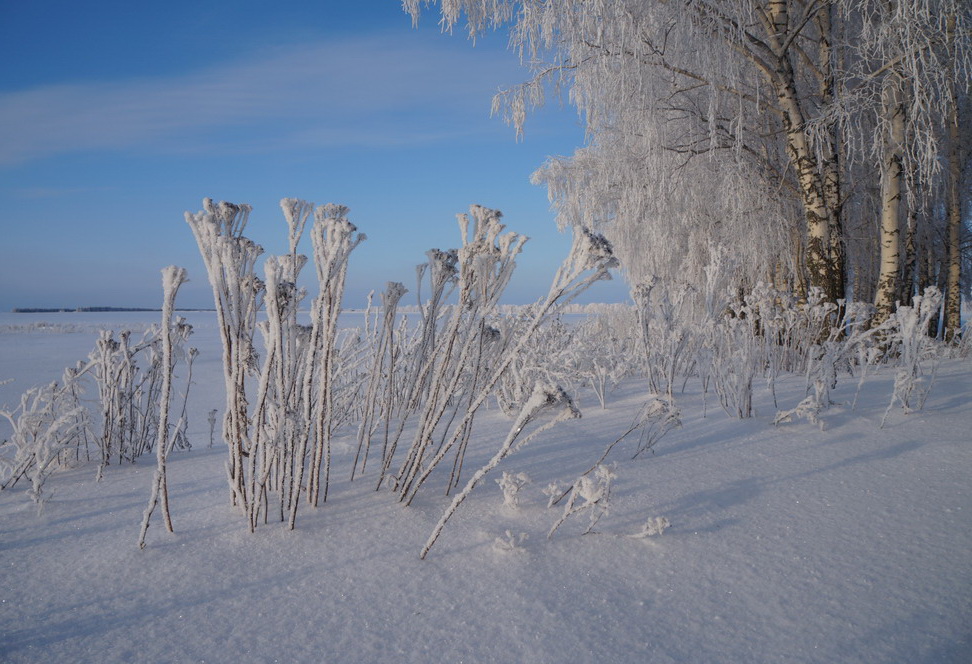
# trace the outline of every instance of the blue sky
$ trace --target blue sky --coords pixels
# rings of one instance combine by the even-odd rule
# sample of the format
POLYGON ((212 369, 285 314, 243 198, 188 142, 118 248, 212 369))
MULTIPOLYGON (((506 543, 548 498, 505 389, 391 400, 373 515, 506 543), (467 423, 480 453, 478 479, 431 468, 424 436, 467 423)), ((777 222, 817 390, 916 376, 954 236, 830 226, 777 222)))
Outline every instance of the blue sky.
MULTIPOLYGON (((329 1, 289 3, 268 1, 131 3, 106 0, 91 3, 0 0, 0 189, 0 307, 160 306, 160 268, 173 263, 188 268, 191 281, 180 293, 180 306, 212 306, 204 269, 182 213, 199 210, 204 197, 253 204, 247 235, 273 253, 285 250, 285 225, 278 204, 282 196, 349 205, 351 221, 370 238, 352 254, 345 306, 361 306, 368 291, 396 279, 414 291, 414 268, 429 247, 452 248, 460 241, 454 215, 477 203, 502 210, 509 229, 531 236, 505 301, 529 302, 544 294, 554 270, 569 247, 569 238, 558 233, 544 188, 529 184, 529 175, 549 155, 571 153, 585 138, 575 112, 554 102, 529 118, 525 136, 518 142, 512 129, 489 114, 492 93, 527 76, 499 31, 471 43, 463 34, 443 35, 430 11, 416 29, 395 0, 329 1)), ((625 297, 620 281, 599 286, 587 300, 616 300, 625 297)))

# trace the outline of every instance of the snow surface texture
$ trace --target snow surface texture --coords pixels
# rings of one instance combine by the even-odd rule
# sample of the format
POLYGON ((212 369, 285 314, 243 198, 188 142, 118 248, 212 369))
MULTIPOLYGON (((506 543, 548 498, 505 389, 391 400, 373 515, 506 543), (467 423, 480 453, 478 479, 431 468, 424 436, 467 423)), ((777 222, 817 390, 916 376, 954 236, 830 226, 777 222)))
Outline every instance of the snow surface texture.
MULTIPOLYGON (((0 662, 142 661, 203 662, 334 661, 377 662, 969 662, 972 651, 972 443, 972 374, 968 360, 943 362, 923 412, 893 410, 880 430, 895 379, 893 370, 881 369, 866 381, 851 412, 857 381, 844 378, 833 393, 824 431, 804 420, 774 428, 775 407, 767 390, 754 390, 755 419, 736 420, 713 408, 703 419, 700 394, 678 395, 682 427, 671 431, 651 451, 631 461, 637 440, 615 450, 609 510, 586 537, 587 514, 569 518, 548 541, 545 534, 563 513, 563 504, 548 509, 544 487, 572 482, 635 420, 644 402, 643 386, 627 381, 600 407, 593 393, 580 395, 584 418, 563 423, 502 462, 497 470, 531 477, 517 493, 518 509, 504 507, 504 492, 493 482, 482 483, 452 519, 426 561, 417 554, 450 499, 431 491, 404 508, 370 481, 335 481, 326 506, 306 510, 295 532, 276 522, 250 533, 226 497, 224 445, 209 449, 208 412, 223 405, 218 334, 210 314, 189 314, 201 354, 195 366, 190 429, 194 451, 172 453, 167 462, 174 535, 153 526, 142 551, 135 544, 155 465, 152 459, 106 469, 102 483, 95 483, 96 463, 57 473, 44 486, 50 496, 39 515, 20 484, 0 495, 0 662)), ((24 388, 53 379, 91 349, 95 334, 0 333, 0 380, 0 403, 13 404, 24 388)), ((484 464, 510 426, 495 408, 485 414, 469 452, 471 468, 484 464)), ((804 394, 805 378, 784 376, 775 384, 780 403, 797 403, 804 394)), ((334 467, 339 475, 351 467, 356 444, 352 432, 335 444, 334 467)), ((85 326, 80 314, 55 314, 52 323, 85 326)), ((126 314, 125 323, 153 322, 153 314, 126 314)), ((22 315, 0 315, 0 323, 31 322, 22 315)))

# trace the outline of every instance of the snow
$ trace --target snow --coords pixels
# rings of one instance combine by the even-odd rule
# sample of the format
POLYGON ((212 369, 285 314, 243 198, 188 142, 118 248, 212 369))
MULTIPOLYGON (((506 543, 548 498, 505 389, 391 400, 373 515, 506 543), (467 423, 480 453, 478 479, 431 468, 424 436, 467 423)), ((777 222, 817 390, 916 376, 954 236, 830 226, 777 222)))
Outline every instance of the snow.
MULTIPOLYGON (((388 491, 374 491, 374 470, 349 483, 356 431, 334 442, 332 492, 317 510, 302 504, 296 531, 274 522, 249 534, 245 516, 229 505, 222 442, 209 449, 208 412, 224 403, 215 313, 188 313, 196 331, 188 344, 199 347, 189 431, 195 449, 170 455, 167 473, 175 535, 153 522, 144 551, 137 548, 138 530, 155 471, 152 459, 107 468, 99 484, 94 462, 55 474, 44 487, 52 495, 39 514, 22 483, 0 495, 0 660, 6 662, 138 661, 155 662, 389 661, 402 662, 968 662, 972 656, 972 440, 972 374, 969 359, 943 361, 923 411, 907 414, 897 407, 879 429, 893 390, 894 369, 882 369, 867 379, 852 411, 858 381, 844 377, 830 396, 838 404, 821 413, 825 431, 804 420, 774 427, 772 398, 762 386, 754 388, 755 419, 735 420, 712 408, 703 419, 700 393, 675 394, 683 427, 668 432, 650 452, 631 460, 639 441, 623 441, 605 462, 614 465, 609 510, 587 536, 587 513, 569 518, 548 541, 546 534, 563 512, 563 503, 548 509, 543 487, 575 481, 637 417, 647 389, 628 380, 601 408, 593 392, 579 395, 584 418, 561 423, 502 461, 496 470, 532 478, 518 493, 518 510, 505 508, 503 491, 493 482, 482 482, 451 519, 426 561, 417 555, 450 500, 438 490, 419 494, 407 509, 388 491), (663 534, 645 536, 647 523, 671 522, 663 534)), ((54 379, 93 347, 99 322, 119 328, 154 323, 159 314, 0 314, 0 382, 0 404, 11 404, 30 386, 54 379), (15 327, 42 321, 52 326, 15 327)), ((484 466, 509 430, 510 422, 494 407, 478 420, 466 463, 470 469, 484 466)), ((798 404, 804 394, 805 378, 782 376, 775 385, 780 404, 798 404)))

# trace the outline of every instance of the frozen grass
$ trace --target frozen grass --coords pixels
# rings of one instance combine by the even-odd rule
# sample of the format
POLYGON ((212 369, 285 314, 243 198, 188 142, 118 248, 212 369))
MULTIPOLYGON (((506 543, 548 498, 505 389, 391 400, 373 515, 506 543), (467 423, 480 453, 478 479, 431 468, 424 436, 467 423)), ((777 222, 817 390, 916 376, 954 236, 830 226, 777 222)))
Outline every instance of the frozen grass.
MULTIPOLYGON (((644 402, 643 386, 629 380, 602 409, 591 392, 580 399, 585 418, 566 422, 503 461, 495 472, 526 473, 532 481, 519 491, 516 511, 504 506, 502 489, 485 481, 460 508, 425 562, 417 555, 446 505, 447 471, 438 472, 407 509, 386 492, 375 492, 372 470, 353 483, 346 481, 357 445, 354 430, 334 438, 334 480, 327 504, 304 512, 296 531, 275 521, 251 534, 226 495, 223 445, 208 451, 208 412, 223 401, 216 330, 191 317, 200 349, 189 430, 195 451, 174 453, 167 462, 174 536, 154 526, 142 551, 135 544, 155 465, 149 459, 111 469, 95 484, 96 463, 56 473, 45 487, 51 496, 39 516, 20 485, 0 495, 0 660, 12 662, 131 661, 229 661, 832 662, 967 662, 972 645, 972 506, 968 479, 972 474, 972 384, 969 360, 944 362, 922 413, 891 412, 884 429, 879 429, 894 383, 893 369, 869 377, 851 412, 857 381, 843 380, 830 397, 839 404, 822 413, 825 430, 803 421, 773 428, 775 410, 767 389, 754 390, 755 419, 737 420, 711 409, 703 419, 700 394, 678 395, 683 425, 634 462, 635 438, 618 446, 607 461, 616 463, 609 510, 589 536, 585 513, 568 519, 549 541, 545 534, 564 510, 546 507, 545 486, 574 481, 630 423, 644 402), (637 538, 651 517, 667 517, 672 525, 662 536, 637 538)), ((11 402, 27 385, 52 379, 91 347, 89 335, 41 335, 61 343, 29 346, 29 334, 0 334, 0 365, 17 383, 0 387, 0 401, 11 402)), ((484 465, 510 427, 496 408, 484 413, 466 457, 470 468, 484 465)), ((782 377, 775 386, 780 403, 797 403, 805 392, 803 377, 782 377)))

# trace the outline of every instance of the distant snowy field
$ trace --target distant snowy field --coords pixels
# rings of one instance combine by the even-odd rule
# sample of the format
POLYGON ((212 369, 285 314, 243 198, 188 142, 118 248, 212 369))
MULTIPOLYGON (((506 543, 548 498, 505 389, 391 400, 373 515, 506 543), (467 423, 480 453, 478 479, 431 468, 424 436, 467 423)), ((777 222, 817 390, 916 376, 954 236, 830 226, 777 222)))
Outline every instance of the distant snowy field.
MULTIPOLYGON (((773 428, 774 407, 766 389, 756 390, 758 418, 728 419, 710 394, 706 418, 698 392, 676 395, 684 426, 663 438, 652 454, 630 461, 631 447, 614 450, 617 472, 610 510, 591 535, 581 536, 588 519, 580 514, 546 540, 562 509, 547 509, 543 487, 583 473, 636 416, 645 388, 632 380, 611 396, 604 411, 591 394, 580 396, 584 416, 545 433, 496 469, 529 474, 517 511, 506 507, 492 474, 460 508, 425 562, 417 555, 449 499, 434 490, 420 495, 409 509, 401 507, 387 491, 375 492, 372 473, 349 483, 353 435, 337 444, 331 495, 320 509, 301 508, 295 532, 275 523, 248 534, 244 518, 228 504, 222 442, 209 449, 208 410, 224 406, 215 314, 189 313, 196 330, 189 343, 200 348, 190 412, 191 452, 172 455, 168 475, 175 535, 154 519, 145 551, 135 547, 155 460, 108 468, 101 483, 94 482, 94 464, 56 474, 45 487, 54 494, 39 515, 20 484, 0 494, 0 660, 7 662, 741 662, 837 662, 968 663, 972 652, 972 362, 943 362, 923 413, 892 412, 885 429, 878 428, 891 394, 893 374, 886 370, 869 379, 852 412, 856 381, 844 378, 834 395, 840 404, 824 413, 825 431, 802 421, 773 428), (633 538, 656 515, 671 520, 662 536, 633 538)), ((159 314, 0 314, 0 382, 0 404, 12 405, 26 387, 59 378, 63 368, 88 355, 100 327, 145 329, 159 314)), ((510 425, 494 408, 477 422, 468 468, 484 463, 510 425)), ((789 376, 777 385, 780 407, 792 407, 803 397, 803 379, 789 376)))

